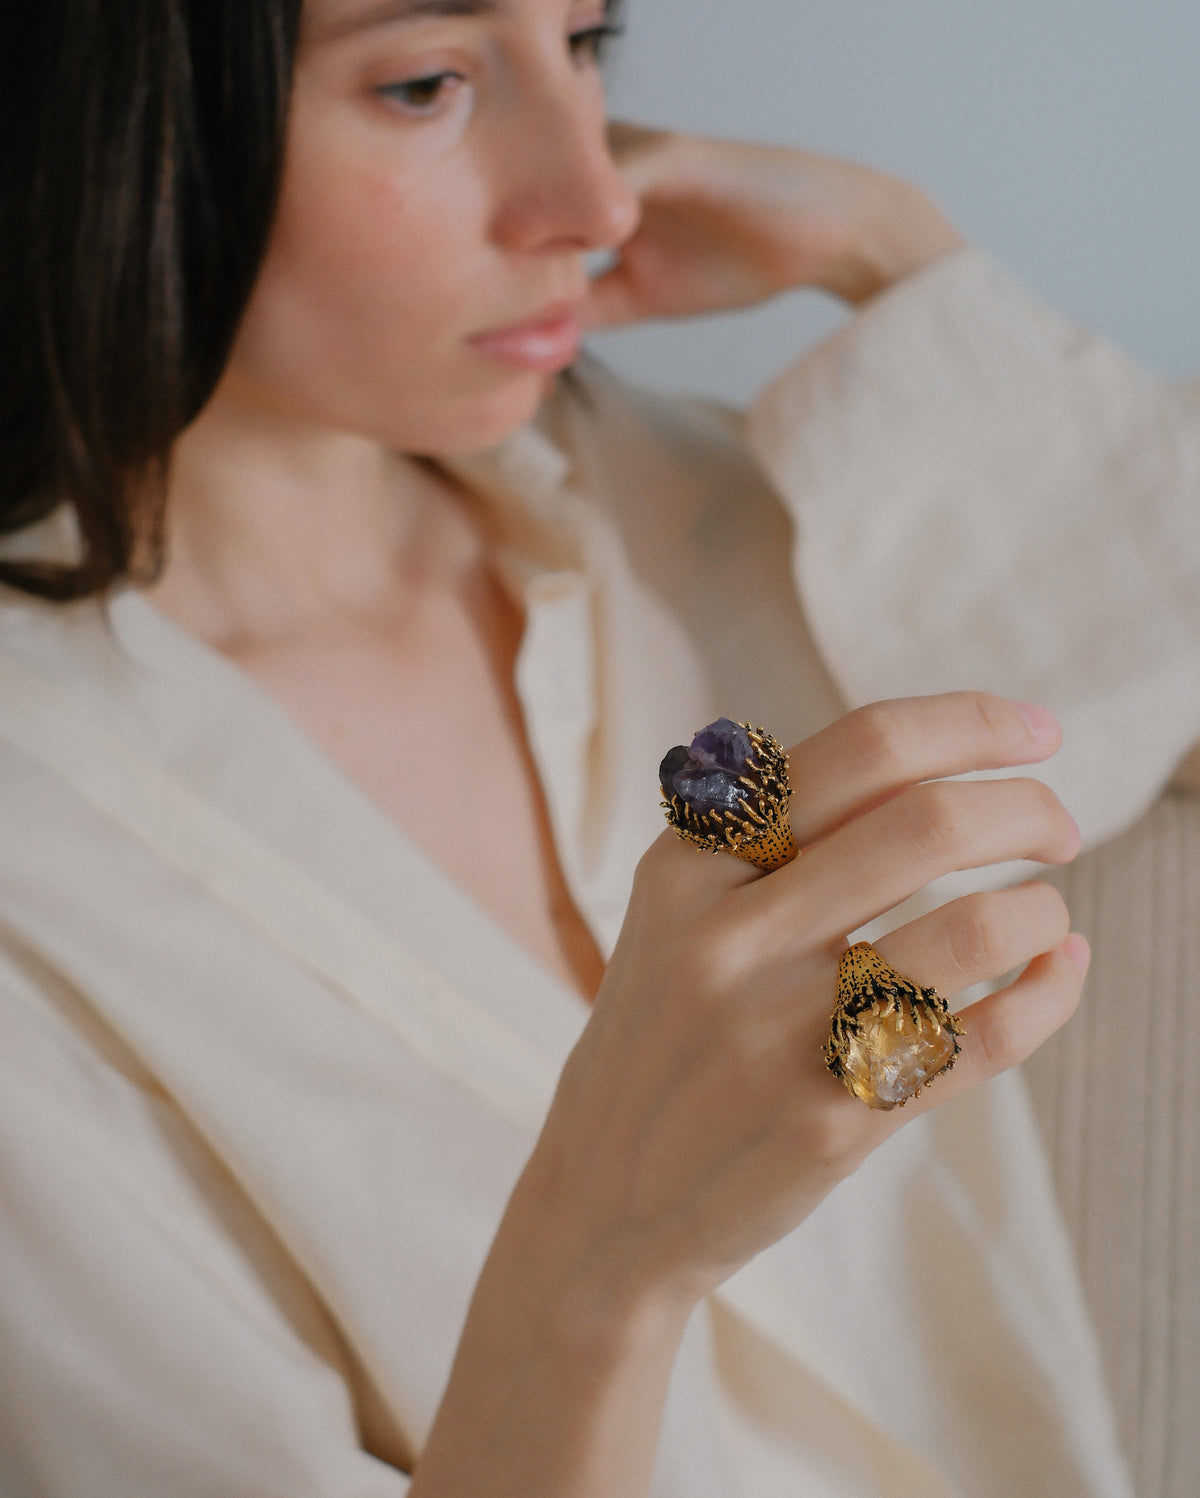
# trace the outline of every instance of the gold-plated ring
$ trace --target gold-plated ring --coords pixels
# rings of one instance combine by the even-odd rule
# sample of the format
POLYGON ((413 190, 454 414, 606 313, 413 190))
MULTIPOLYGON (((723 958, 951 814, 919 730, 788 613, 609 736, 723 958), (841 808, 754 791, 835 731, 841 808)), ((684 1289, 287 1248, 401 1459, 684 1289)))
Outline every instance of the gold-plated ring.
POLYGON ((798 853, 788 814, 791 793, 786 754, 779 742, 763 729, 721 717, 698 732, 689 746, 674 746, 659 765, 666 819, 680 837, 709 852, 727 852, 768 872, 790 862, 798 853))
POLYGON ((917 1096, 925 1085, 952 1067, 960 1051, 963 1026, 937 991, 912 983, 883 960, 869 942, 859 942, 842 954, 839 967, 838 992, 824 1053, 828 1069, 842 1080, 850 1092, 876 1109, 889 1110, 917 1096))

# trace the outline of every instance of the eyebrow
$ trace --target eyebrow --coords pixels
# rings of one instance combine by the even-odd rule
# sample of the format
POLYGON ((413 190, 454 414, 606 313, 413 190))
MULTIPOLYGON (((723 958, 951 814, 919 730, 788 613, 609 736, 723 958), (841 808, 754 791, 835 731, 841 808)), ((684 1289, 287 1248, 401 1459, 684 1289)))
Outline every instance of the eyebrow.
POLYGON ((318 29, 317 38, 322 41, 337 39, 357 32, 386 24, 410 22, 432 17, 469 17, 493 13, 499 8, 498 0, 383 0, 367 9, 334 21, 318 29))

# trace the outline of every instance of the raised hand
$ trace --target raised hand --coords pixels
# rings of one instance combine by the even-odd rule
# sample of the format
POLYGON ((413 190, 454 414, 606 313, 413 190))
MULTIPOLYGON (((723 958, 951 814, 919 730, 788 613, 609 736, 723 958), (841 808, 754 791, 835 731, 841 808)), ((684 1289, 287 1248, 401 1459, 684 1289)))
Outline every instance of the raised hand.
POLYGON ((944 873, 1023 857, 1053 863, 1073 858, 1079 843, 1074 821, 1041 782, 1023 777, 963 783, 939 778, 968 770, 1016 765, 1044 758, 1057 746, 1057 725, 1001 699, 966 693, 878 705, 852 714, 790 751, 794 832, 803 850, 796 862, 765 876, 731 857, 701 853, 666 831, 642 861, 628 915, 590 1023, 565 1072, 539 1151, 573 1201, 574 1228, 637 1274, 697 1297, 797 1222, 877 1144, 910 1118, 1022 1059, 1069 1015, 1081 988, 1082 942, 1068 942, 1069 918, 1058 892, 1041 883, 959 899, 878 942, 880 954, 913 980, 951 994, 1029 962, 1018 981, 971 1009, 960 1062, 903 1111, 879 1116, 851 1097, 825 1069, 822 1056, 845 936, 944 873))
POLYGON ((1067 862, 1079 847, 1074 821, 1041 782, 1025 778, 964 782, 939 777, 1037 762, 1058 747, 1058 727, 1048 715, 987 695, 962 693, 861 708, 789 752, 797 860, 766 875, 727 855, 705 853, 665 832, 642 859, 625 924, 589 1022, 566 1066, 541 1137, 512 1197, 480 1279, 445 1400, 413 1487, 414 1498, 595 1498, 646 1493, 672 1360, 688 1318, 699 1299, 810 1213, 830 1190, 903 1123, 1022 1060, 1074 1011, 1087 965, 1087 943, 1072 935, 1060 895, 1042 882, 959 899, 894 931, 875 945, 905 976, 948 995, 1027 963, 1019 978, 969 1009, 959 1063, 903 1109, 881 1114, 850 1095, 822 1060, 845 936, 944 873, 1017 858, 1067 862))
POLYGON ((674 317, 743 307, 800 286, 820 288, 855 304, 964 242, 959 234, 925 193, 907 183, 855 164, 795 149, 715 140, 614 122, 609 140, 627 181, 641 197, 641 225, 622 248, 615 266, 595 281, 584 315, 591 326, 614 326, 648 318, 674 317))

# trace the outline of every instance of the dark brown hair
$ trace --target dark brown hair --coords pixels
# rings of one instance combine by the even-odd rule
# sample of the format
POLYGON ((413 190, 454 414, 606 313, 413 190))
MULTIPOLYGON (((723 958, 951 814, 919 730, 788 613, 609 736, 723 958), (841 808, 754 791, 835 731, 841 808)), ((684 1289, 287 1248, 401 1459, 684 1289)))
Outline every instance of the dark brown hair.
POLYGON ((0 582, 57 600, 86 596, 156 565, 166 463, 172 442, 208 398, 223 368, 267 241, 280 179, 288 95, 302 0, 9 0, 0 7, 0 497, 0 533, 21 529, 65 503, 74 510, 82 545, 76 563, 0 560, 0 582))

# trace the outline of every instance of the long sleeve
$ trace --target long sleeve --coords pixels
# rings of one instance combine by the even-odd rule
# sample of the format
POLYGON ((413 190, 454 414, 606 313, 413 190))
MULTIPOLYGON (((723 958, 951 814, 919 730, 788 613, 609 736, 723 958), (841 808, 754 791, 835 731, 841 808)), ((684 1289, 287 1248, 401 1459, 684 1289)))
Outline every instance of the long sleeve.
POLYGON ((1060 714, 1066 741, 1045 777, 1066 800, 1090 843, 1120 831, 1145 810, 1200 734, 1200 386, 1171 385, 1050 309, 980 252, 964 250, 893 289, 766 389, 749 414, 749 443, 776 483, 796 523, 795 563, 803 605, 828 667, 848 702, 974 686, 1042 702, 1060 714))

